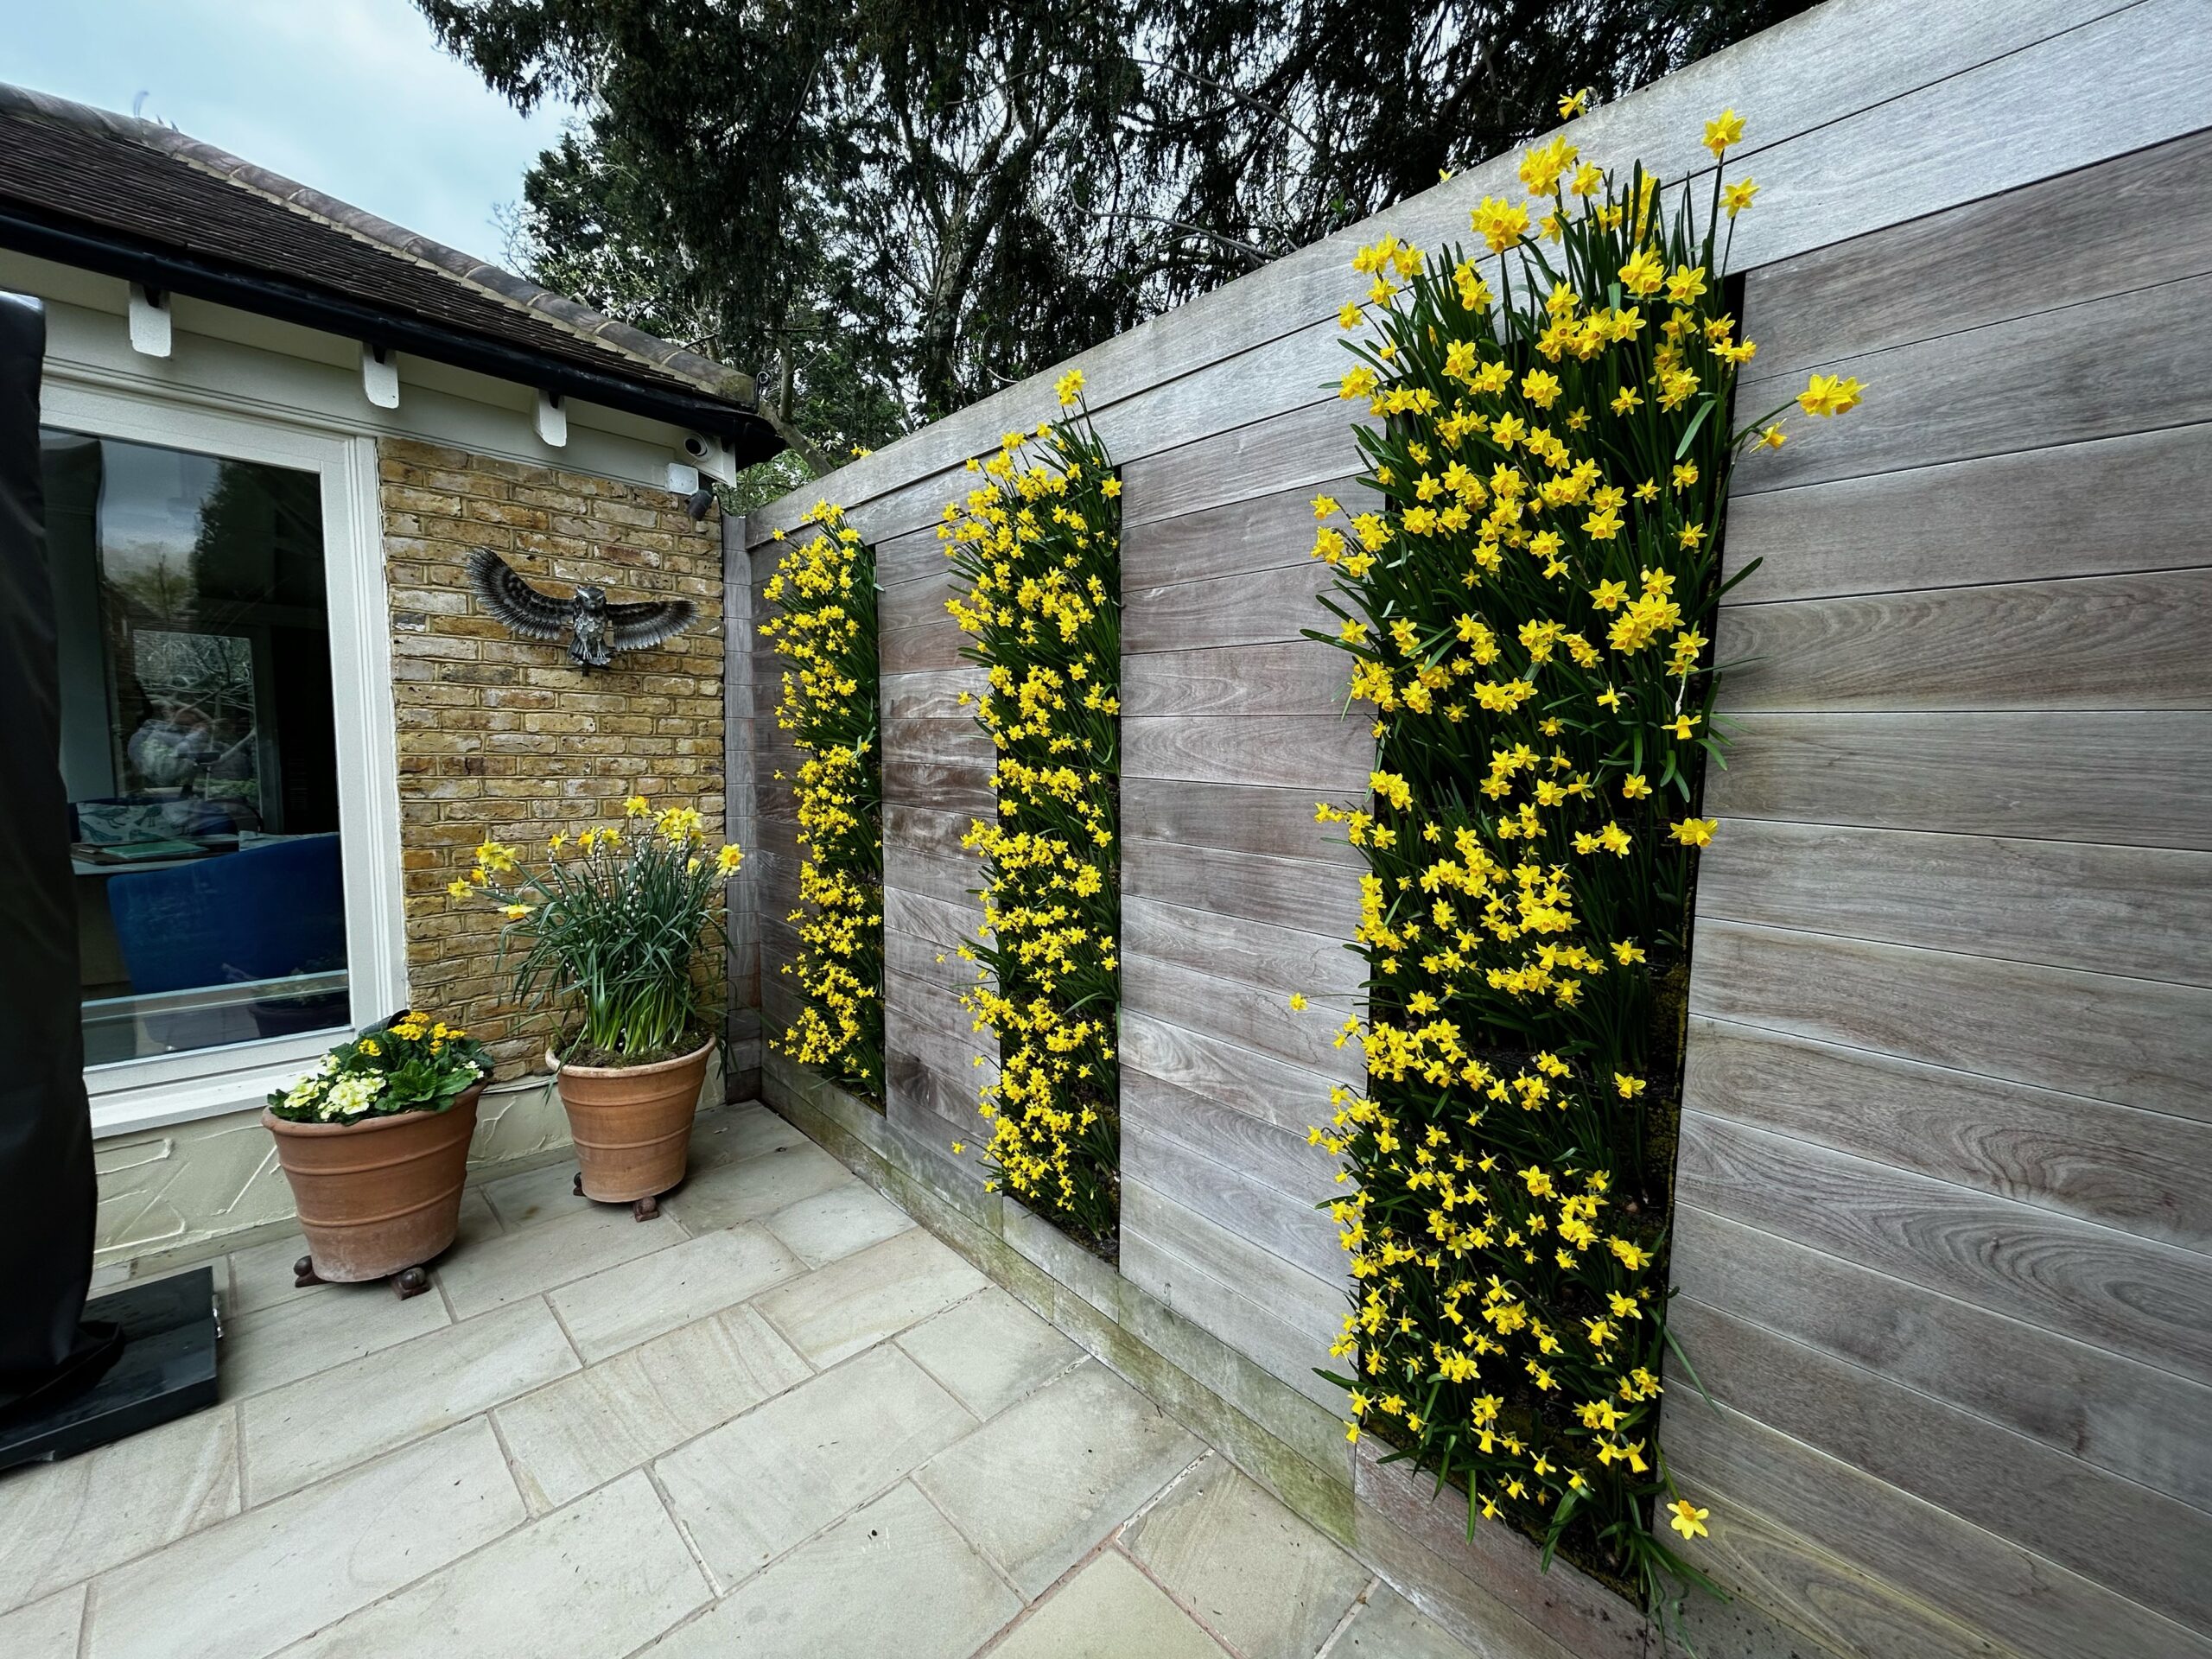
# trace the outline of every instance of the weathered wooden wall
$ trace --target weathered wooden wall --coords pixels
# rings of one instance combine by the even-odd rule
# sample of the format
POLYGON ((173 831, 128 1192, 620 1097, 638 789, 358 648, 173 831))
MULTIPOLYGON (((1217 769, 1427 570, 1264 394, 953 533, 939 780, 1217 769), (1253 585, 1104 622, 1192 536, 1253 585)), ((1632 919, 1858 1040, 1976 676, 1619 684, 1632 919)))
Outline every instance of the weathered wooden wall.
POLYGON ((1677 1230, 1675 1328, 1722 1409, 1677 1395, 1664 1440, 1683 1477, 1762 1522, 1719 1531, 1716 1551, 1843 1643, 1910 1630, 1917 1651, 2127 1655, 2212 1653, 2212 133, 2200 133, 1756 271, 1746 284, 1746 328, 1767 344, 1740 397, 1762 408, 1812 366, 1858 375, 1875 389, 1861 412, 1740 470, 1727 561, 1764 560, 1723 611, 1719 656, 1757 658, 1724 691, 1741 747, 1707 798, 1724 822, 1701 872, 1677 1230))
MULTIPOLYGON (((1726 819, 1700 887, 1676 1276, 1681 1331, 1719 1406, 1676 1387, 1665 1443, 1716 1514, 1713 1568, 1744 1600, 1704 1622, 1707 1652, 1776 1652, 1773 1619, 1808 1654, 2212 1655, 2212 1130, 2205 1128, 2212 974, 2212 560, 2202 530, 2212 467, 2212 5, 2202 0, 1837 0, 1577 124, 1585 153, 1677 174, 1700 163, 1700 124, 1727 104, 1747 117, 1761 198, 1738 231, 1749 332, 1764 345, 1742 401, 1778 400, 1815 365, 1866 380, 1867 406, 1744 468, 1729 557, 1767 561, 1726 613, 1721 657, 1759 656, 1726 693, 1739 747, 1709 803, 1726 819)), ((1279 1381, 1310 1425, 1268 1418, 1329 1481, 1354 1481, 1350 1454, 1325 1450, 1333 1391, 1312 1376, 1344 1307, 1326 1165, 1304 1140, 1349 1062, 1329 1038, 1353 1001, 1356 870, 1312 823, 1313 801, 1360 791, 1371 753, 1363 721, 1340 719, 1340 658, 1297 636, 1318 620, 1309 499, 1357 469, 1348 411, 1329 396, 1351 248, 1387 229, 1426 246, 1461 238, 1474 200, 1516 189, 1505 157, 1076 359, 1124 479, 1124 1281, 1279 1381)), ((949 1146, 974 1134, 977 1042, 956 1001, 980 877, 958 836, 988 804, 989 747, 955 699, 977 671, 961 664, 936 520, 968 457, 1050 411, 1049 373, 933 425, 752 518, 753 605, 785 529, 827 494, 876 543, 881 568, 890 1054, 887 1145, 944 1192, 976 1190, 949 1146)), ((763 1005, 778 1023, 796 866, 766 654, 755 683, 763 1005)))

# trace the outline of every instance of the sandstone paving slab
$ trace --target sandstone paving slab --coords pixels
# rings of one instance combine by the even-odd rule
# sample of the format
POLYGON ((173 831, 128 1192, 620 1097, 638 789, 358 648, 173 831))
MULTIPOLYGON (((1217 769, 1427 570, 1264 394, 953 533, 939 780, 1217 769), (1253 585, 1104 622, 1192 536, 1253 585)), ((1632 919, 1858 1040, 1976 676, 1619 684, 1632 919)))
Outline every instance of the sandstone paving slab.
POLYGON ((804 1361, 753 1309, 740 1306, 679 1328, 499 1408, 493 1414, 528 1499, 538 1511, 555 1507, 662 1454, 799 1382, 812 1374, 804 1361))
POLYGON ((890 1485, 975 1427, 975 1420, 904 1353, 887 1346, 815 1377, 658 1461, 655 1470, 677 1517, 720 1586, 727 1588, 890 1485))
POLYGON ((1366 1568, 1215 1452, 1207 1457, 1128 1530, 1122 1547, 1247 1659, 1312 1659, 1343 1619, 1372 1576, 1366 1568))
POLYGON ((1477 1654, 1421 1612, 1412 1603, 1386 1586, 1377 1585, 1331 1651, 1331 1659, 1478 1659, 1477 1654))
POLYGON ((613 1659, 671 1627, 710 1599, 706 1581, 645 1474, 640 1471, 540 1519, 283 1650, 283 1659, 391 1659, 394 1656, 449 1653, 472 1659, 541 1659, 554 1654, 613 1659))
POLYGON ((1197 1458, 1205 1447, 1146 1397, 1096 1361, 1086 1361, 1004 1411, 979 1431, 925 1465, 915 1480, 1028 1598, 1035 1598, 1197 1458))
POLYGON ((975 1268, 918 1226, 779 1287, 759 1298, 757 1306, 812 1364, 826 1368, 981 1290, 988 1281, 975 1268))
POLYGON ((346 1473, 210 1527, 98 1578, 94 1582, 85 1649, 86 1659, 261 1659, 512 1530, 526 1513, 488 1421, 479 1418, 346 1473))
POLYGON ((716 1606, 645 1650, 651 1659, 966 1659, 1020 1610, 1021 1603, 938 1510, 910 1484, 902 1484, 746 1583, 716 1606))
POLYGON ((1228 1659, 1224 1649, 1124 1555, 1110 1549, 1100 1554, 1039 1604, 992 1651, 991 1659, 1228 1659))
POLYGON ((811 1142, 771 1150, 728 1163, 695 1169, 679 1188, 664 1201, 664 1207, 694 1234, 765 1218, 788 1205, 858 1179, 839 1160, 811 1142))
POLYGON ((0 1611, 31 1601, 236 1513, 241 1500, 235 1408, 219 1405, 67 1460, 23 1466, 0 1476, 0 1611))
POLYGON ((766 1108, 754 1102, 701 1113, 694 1128, 689 1154, 690 1167, 695 1173, 767 1153, 813 1145, 805 1134, 766 1108))
POLYGON ((597 1205, 575 1191, 577 1165, 572 1157, 533 1169, 484 1183, 479 1190, 490 1205, 505 1230, 511 1231, 570 1215, 590 1212, 597 1205))
POLYGON ((674 1244, 686 1235, 664 1216, 638 1223, 627 1207, 592 1205, 588 1211, 495 1236, 466 1248, 458 1246, 440 1261, 435 1274, 456 1318, 463 1320, 674 1244))
POLYGON ((586 1362, 595 1361, 730 1306, 804 1271, 804 1264, 765 1228, 746 1225, 705 1234, 571 1282, 550 1293, 549 1300, 586 1362))
POLYGON ((442 1329, 242 1402, 248 1502, 257 1503, 467 1419, 582 1368, 556 1320, 542 1301, 535 1300, 442 1329))
POLYGON ((442 1298, 431 1294, 400 1300, 384 1284, 308 1287, 295 1299, 236 1313, 226 1320, 218 1377, 225 1398, 238 1398, 273 1389, 419 1336, 451 1323, 442 1298))
POLYGON ((1083 1352, 1076 1344, 1001 1288, 995 1285, 900 1334, 897 1342, 981 1419, 992 1417, 1076 1361, 1083 1352))
POLYGON ((810 1268, 818 1268, 904 1232, 916 1224, 910 1217, 869 1186, 855 1179, 778 1210, 767 1221, 768 1229, 810 1268))
POLYGON ((81 1584, 0 1616, 0 1654, 10 1659, 77 1659, 82 1620, 86 1598, 86 1587, 81 1584))

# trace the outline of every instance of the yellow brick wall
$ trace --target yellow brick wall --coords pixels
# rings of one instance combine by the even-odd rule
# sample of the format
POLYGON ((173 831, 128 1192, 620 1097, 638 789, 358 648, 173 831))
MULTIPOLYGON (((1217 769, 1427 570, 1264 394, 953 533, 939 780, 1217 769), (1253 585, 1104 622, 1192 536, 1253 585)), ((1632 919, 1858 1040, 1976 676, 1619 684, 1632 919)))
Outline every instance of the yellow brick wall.
POLYGON ((493 1046, 504 1077, 542 1064, 548 1016, 526 1014, 512 1001, 507 975, 495 969, 498 919, 482 902, 449 898, 446 886, 470 867, 472 849, 487 836, 541 852, 549 834, 619 819, 626 796, 697 806, 716 845, 724 824, 722 560, 717 518, 694 523, 672 493, 484 457, 417 442, 380 441, 380 487, 390 595, 409 976, 413 1003, 462 1023, 493 1046), (558 591, 585 580, 605 585, 611 601, 687 596, 700 611, 691 629, 656 650, 618 655, 613 668, 586 676, 568 662, 563 644, 518 640, 480 609, 467 583, 465 557, 477 545, 496 550, 519 572, 558 591))

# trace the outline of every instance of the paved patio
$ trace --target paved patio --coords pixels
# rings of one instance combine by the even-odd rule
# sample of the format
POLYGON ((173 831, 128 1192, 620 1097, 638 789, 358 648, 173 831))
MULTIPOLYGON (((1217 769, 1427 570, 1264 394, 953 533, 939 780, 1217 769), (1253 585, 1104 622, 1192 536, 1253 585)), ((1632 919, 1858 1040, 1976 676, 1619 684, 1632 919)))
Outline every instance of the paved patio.
POLYGON ((569 1164, 505 1178, 469 1193, 461 1242, 435 1274, 438 1292, 401 1303, 382 1287, 291 1287, 296 1237, 242 1251, 216 1263, 226 1322, 223 1405, 82 1459, 0 1477, 0 1652, 11 1659, 207 1659, 426 1654, 455 1643, 473 1659, 702 1656, 1046 1659, 1468 1659, 1462 1648, 1132 1387, 1037 1319, 786 1123, 756 1106, 702 1117, 690 1182, 652 1223, 572 1197, 569 1164))

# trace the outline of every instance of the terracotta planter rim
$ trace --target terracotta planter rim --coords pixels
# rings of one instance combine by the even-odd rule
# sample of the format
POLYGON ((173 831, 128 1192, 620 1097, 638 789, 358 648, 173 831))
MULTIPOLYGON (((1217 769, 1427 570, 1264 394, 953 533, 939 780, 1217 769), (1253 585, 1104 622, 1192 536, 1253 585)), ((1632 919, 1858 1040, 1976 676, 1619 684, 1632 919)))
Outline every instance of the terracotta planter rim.
POLYGON ((693 1064, 715 1048, 717 1039, 710 1035, 700 1047, 671 1058, 640 1065, 615 1067, 591 1066, 562 1061, 550 1045, 546 1052, 548 1060, 556 1077, 564 1071, 572 1072, 582 1077, 603 1078, 649 1077, 693 1064))
POLYGON ((346 1122, 311 1122, 279 1117, 264 1105, 262 1114, 263 1123, 274 1133, 315 1135, 357 1134, 373 1129, 397 1127, 425 1118, 447 1116, 472 1096, 480 1095, 486 1084, 481 1080, 459 1094, 444 1109, 416 1108, 404 1112, 379 1114, 346 1122))

